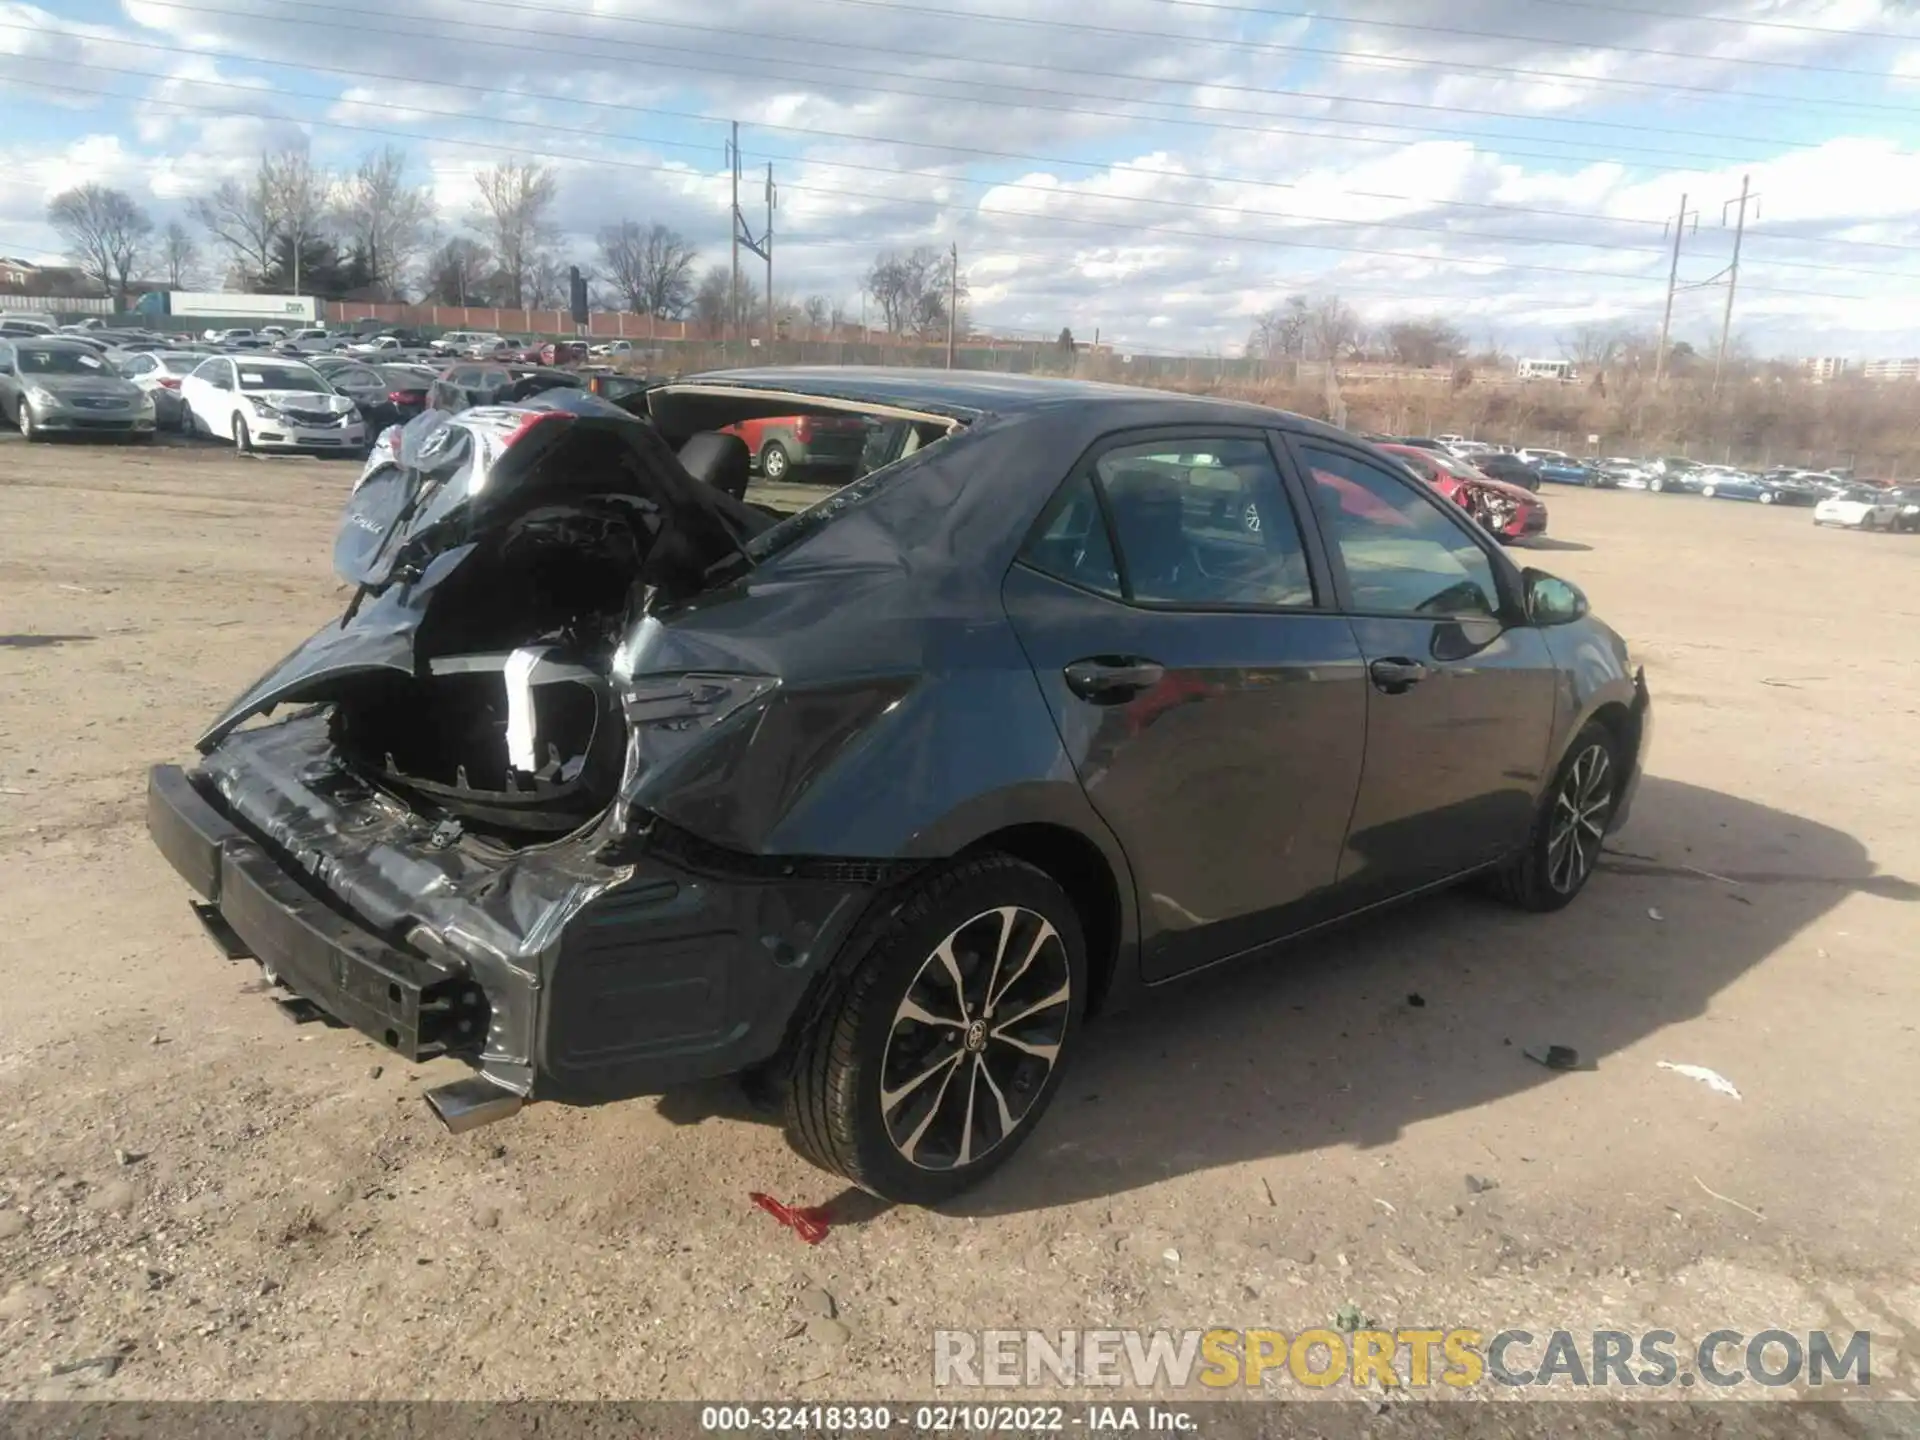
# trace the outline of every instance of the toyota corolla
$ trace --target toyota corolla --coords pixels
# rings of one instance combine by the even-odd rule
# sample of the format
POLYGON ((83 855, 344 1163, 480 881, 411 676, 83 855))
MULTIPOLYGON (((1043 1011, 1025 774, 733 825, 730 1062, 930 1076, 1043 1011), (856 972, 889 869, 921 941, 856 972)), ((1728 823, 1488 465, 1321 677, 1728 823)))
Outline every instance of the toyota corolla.
POLYGON ((429 1097, 455 1129, 502 1118, 529 1101, 589 1103, 745 1071, 769 1082, 801 1152, 883 1197, 925 1204, 953 1195, 1007 1160, 1038 1124, 1092 1014, 1143 1001, 1164 984, 1363 911, 1475 877, 1527 911, 1554 912, 1582 891, 1608 833, 1625 820, 1649 739, 1649 697, 1623 643, 1567 581, 1517 566, 1463 510, 1345 431, 1255 405, 1072 382, 911 371, 771 370, 710 375, 654 387, 640 418, 564 390, 523 405, 426 414, 381 436, 346 509, 333 560, 352 592, 341 614, 243 693, 200 739, 195 764, 152 771, 149 828, 228 955, 257 959, 292 1010, 327 1014, 409 1057, 454 1056, 473 1072, 429 1097), (779 521, 739 500, 753 456, 729 426, 792 414, 905 426, 893 460, 806 511, 779 521))

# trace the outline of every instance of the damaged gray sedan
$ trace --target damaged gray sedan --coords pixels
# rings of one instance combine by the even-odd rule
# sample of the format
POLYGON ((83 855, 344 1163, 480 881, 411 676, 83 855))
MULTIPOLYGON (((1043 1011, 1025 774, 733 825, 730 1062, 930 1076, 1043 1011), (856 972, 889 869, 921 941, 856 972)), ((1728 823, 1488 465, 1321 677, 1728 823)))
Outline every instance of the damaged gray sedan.
POLYGON ((883 1197, 926 1204, 953 1195, 1004 1162, 1037 1124, 1090 1013, 1137 1001, 1158 984, 1377 906, 1476 875, 1528 910, 1557 910, 1584 887, 1605 835, 1624 821, 1650 735, 1648 694, 1622 643, 1566 581, 1519 567, 1465 517, 1350 434, 1262 407, 1115 387, 938 372, 792 370, 723 373, 654 387, 637 419, 580 394, 422 417, 381 436, 340 523, 333 564, 354 591, 344 612, 243 694, 200 739, 197 765, 151 772, 148 825, 229 956, 258 960, 292 1009, 334 1017, 410 1058, 455 1056, 475 1072, 428 1097, 455 1130, 507 1116, 531 1099, 594 1104, 730 1073, 771 1081, 801 1152, 883 1197), (727 427, 766 416, 854 414, 885 438, 889 462, 800 515, 778 520, 743 501, 751 457, 727 427))

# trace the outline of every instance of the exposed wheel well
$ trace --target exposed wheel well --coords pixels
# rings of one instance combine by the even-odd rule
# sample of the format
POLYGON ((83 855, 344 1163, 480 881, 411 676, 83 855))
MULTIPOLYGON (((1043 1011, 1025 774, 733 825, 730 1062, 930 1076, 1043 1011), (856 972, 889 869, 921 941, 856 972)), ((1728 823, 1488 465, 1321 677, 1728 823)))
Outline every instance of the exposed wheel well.
POLYGON ((1104 855, 1094 843, 1071 829, 1042 822, 1010 827, 981 837, 966 852, 995 851, 1013 856, 1047 873, 1067 894, 1078 914, 1085 934, 1090 982, 1089 1012, 1096 1011, 1104 1002, 1117 966, 1122 924, 1121 899, 1118 884, 1104 855))

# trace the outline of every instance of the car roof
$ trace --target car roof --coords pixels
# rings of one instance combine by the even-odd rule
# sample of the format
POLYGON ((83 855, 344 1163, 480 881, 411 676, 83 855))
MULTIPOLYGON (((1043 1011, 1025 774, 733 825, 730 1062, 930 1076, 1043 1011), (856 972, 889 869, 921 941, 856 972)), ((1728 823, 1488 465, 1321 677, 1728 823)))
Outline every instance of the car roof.
POLYGON ((101 352, 93 346, 73 338, 54 335, 17 334, 5 337, 9 342, 37 349, 48 348, 71 351, 82 354, 98 357, 101 352))
POLYGON ((822 367, 792 366, 708 372, 680 377, 663 388, 710 386, 788 393, 973 419, 1066 406, 1136 406, 1157 400, 1212 413, 1212 418, 1236 423, 1266 425, 1284 419, 1290 427, 1352 440, 1353 436, 1313 420, 1251 402, 1084 380, 990 372, 874 367, 822 367))

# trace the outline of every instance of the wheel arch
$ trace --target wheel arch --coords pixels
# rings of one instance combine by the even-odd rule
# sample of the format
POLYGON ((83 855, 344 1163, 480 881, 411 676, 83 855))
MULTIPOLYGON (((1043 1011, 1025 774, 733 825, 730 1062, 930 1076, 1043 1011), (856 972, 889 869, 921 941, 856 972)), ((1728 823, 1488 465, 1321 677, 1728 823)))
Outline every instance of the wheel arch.
POLYGON ((1037 821, 1011 825, 982 835, 955 859, 987 853, 1007 854, 1047 874, 1066 894, 1081 922, 1086 947, 1090 988, 1086 1013, 1098 1013, 1113 990, 1126 930, 1122 884, 1101 848, 1080 832, 1060 823, 1037 821))

